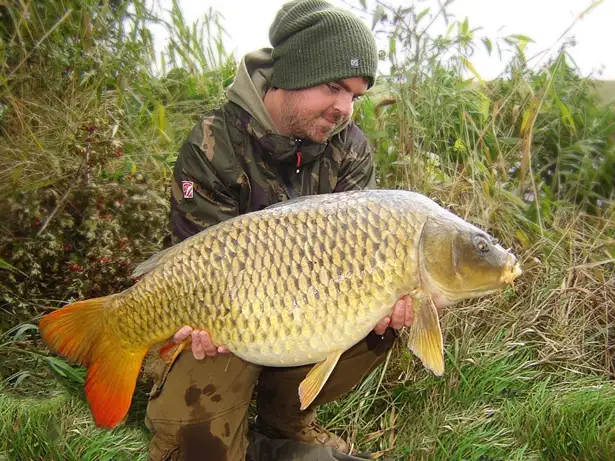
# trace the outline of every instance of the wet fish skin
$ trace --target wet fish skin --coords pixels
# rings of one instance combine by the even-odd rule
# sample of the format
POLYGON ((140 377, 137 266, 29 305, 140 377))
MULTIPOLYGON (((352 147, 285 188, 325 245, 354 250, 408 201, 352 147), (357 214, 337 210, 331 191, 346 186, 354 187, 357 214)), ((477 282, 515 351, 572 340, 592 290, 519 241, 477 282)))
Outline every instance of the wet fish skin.
POLYGON ((304 408, 315 397, 338 361, 339 355, 367 335, 382 318, 390 314, 396 300, 407 293, 415 299, 415 323, 412 328, 410 347, 435 374, 443 373, 442 338, 435 309, 497 290, 521 274, 516 258, 495 242, 490 236, 421 195, 406 191, 376 190, 304 197, 234 218, 210 228, 151 258, 135 270, 143 278, 127 291, 97 300, 96 312, 84 301, 58 310, 41 321, 41 333, 54 350, 78 362, 93 365, 90 400, 97 423, 111 427, 121 420, 121 411, 106 412, 102 400, 119 399, 127 412, 125 393, 132 394, 138 371, 133 370, 151 346, 166 340, 184 324, 209 331, 215 343, 226 346, 233 354, 253 363, 270 366, 292 366, 318 362, 299 390, 304 408), (106 374, 116 374, 97 350, 83 343, 108 343, 110 337, 117 346, 118 368, 128 376, 107 396, 106 374), (89 338, 76 336, 76 323, 101 331, 89 338))
POLYGON ((257 364, 273 366, 313 363, 324 359, 332 346, 347 349, 367 334, 380 319, 390 312, 395 300, 417 285, 416 262, 416 243, 422 219, 416 214, 395 213, 396 200, 365 201, 365 195, 350 194, 342 197, 322 197, 277 207, 239 219, 197 236, 168 255, 130 292, 116 300, 116 313, 110 320, 128 344, 149 345, 164 340, 184 324, 206 329, 217 344, 223 344, 239 357, 257 364))

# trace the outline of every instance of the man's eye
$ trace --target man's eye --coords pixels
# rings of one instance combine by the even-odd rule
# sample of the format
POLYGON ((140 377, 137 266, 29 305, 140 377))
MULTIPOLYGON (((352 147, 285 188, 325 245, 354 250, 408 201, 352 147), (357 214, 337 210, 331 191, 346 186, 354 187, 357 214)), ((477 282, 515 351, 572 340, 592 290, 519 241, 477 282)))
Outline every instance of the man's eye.
POLYGON ((341 90, 337 87, 331 84, 327 84, 328 89, 333 92, 337 92, 341 90))

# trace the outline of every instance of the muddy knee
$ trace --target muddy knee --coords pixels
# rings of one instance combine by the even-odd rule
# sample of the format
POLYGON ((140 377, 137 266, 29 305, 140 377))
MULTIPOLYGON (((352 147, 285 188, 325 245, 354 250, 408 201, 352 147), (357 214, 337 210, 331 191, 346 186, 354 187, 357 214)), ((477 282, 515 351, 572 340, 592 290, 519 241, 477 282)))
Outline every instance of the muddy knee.
POLYGON ((200 361, 194 359, 190 353, 183 353, 178 359, 150 399, 147 410, 146 423, 153 435, 150 445, 150 460, 180 460, 243 461, 247 447, 247 412, 255 382, 260 369, 235 357, 222 357, 200 361))

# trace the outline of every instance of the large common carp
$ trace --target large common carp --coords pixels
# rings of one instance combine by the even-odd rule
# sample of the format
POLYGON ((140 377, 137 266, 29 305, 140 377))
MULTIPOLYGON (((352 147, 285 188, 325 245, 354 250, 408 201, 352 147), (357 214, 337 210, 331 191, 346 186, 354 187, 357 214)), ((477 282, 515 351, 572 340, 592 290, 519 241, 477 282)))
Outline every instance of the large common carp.
POLYGON ((437 309, 465 299, 488 294, 511 282, 522 273, 516 258, 500 246, 494 238, 419 194, 406 191, 372 190, 303 197, 224 221, 154 256, 137 268, 135 274, 144 276, 134 286, 118 294, 72 303, 41 318, 40 333, 53 351, 89 368, 84 389, 97 425, 111 428, 121 422, 127 413, 144 356, 153 345, 169 339, 183 324, 208 331, 216 344, 223 345, 241 359, 264 366, 293 366, 316 363, 298 389, 303 409, 316 398, 342 353, 366 336, 384 316, 390 315, 395 301, 408 293, 414 300, 414 323, 410 330, 410 348, 435 375, 444 372, 443 345, 437 309))

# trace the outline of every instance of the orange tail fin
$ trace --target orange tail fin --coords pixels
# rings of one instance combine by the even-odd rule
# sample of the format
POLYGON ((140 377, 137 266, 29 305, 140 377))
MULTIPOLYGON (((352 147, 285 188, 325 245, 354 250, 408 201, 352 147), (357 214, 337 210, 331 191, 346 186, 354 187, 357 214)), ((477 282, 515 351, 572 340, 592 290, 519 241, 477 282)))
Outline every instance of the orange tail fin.
POLYGON ((114 331, 105 326, 104 309, 112 296, 76 302, 55 311, 43 317, 39 323, 39 327, 42 337, 52 350, 70 360, 88 368, 85 386, 85 393, 90 405, 96 424, 102 427, 114 427, 124 419, 130 406, 142 362, 148 349, 130 350, 124 349, 114 331))

